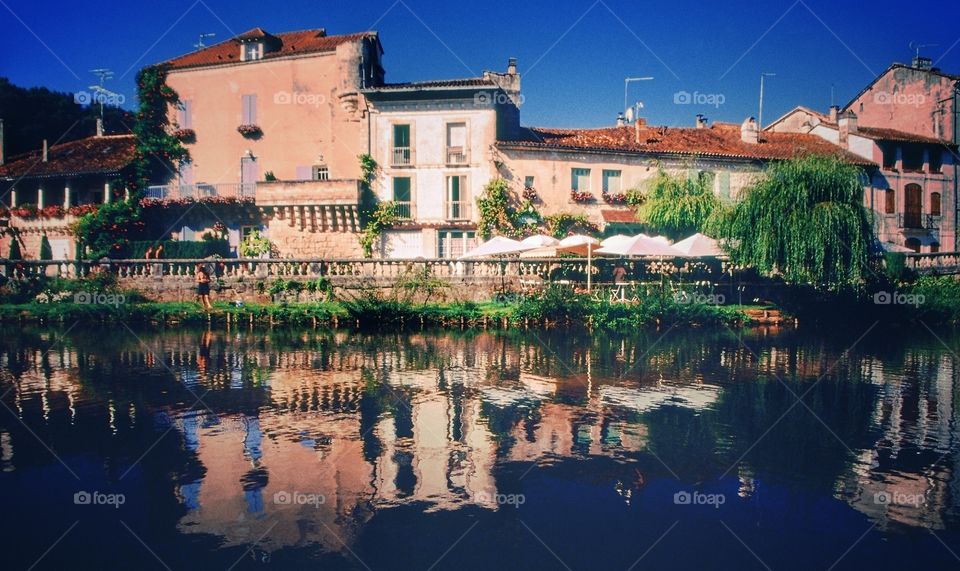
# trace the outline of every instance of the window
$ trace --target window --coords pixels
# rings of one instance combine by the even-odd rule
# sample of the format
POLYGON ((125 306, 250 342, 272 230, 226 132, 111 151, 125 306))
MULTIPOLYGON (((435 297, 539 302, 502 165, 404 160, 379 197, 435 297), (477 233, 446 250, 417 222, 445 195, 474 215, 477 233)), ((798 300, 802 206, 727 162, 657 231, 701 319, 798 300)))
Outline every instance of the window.
POLYGON ((193 166, 191 161, 181 161, 178 168, 179 182, 180 185, 194 185, 194 179, 193 166))
POLYGON ((938 192, 933 192, 930 196, 930 214, 934 216, 941 216, 941 194, 938 192))
POLYGON ((894 214, 896 211, 896 197, 894 189, 887 189, 884 194, 885 201, 884 214, 894 214))
POLYGON ((930 244, 930 253, 938 253, 940 250, 940 244, 936 242, 934 242, 930 244))
POLYGON ((329 168, 325 165, 316 165, 312 167, 312 179, 320 181, 328 181, 330 178, 329 168))
POLYGON ((924 151, 922 145, 905 145, 902 149, 902 169, 905 171, 911 171, 918 172, 923 170, 924 156, 924 151))
POLYGON ((535 177, 533 176, 525 176, 524 181, 524 188, 527 189, 534 189, 535 187, 535 177))
POLYGON ((471 231, 446 231, 442 230, 438 232, 438 245, 437 249, 439 258, 452 259, 458 258, 476 246, 476 241, 475 232, 471 231))
POLYGON ((178 107, 178 120, 177 120, 179 128, 184 129, 192 129, 192 100, 182 100, 178 107))
POLYGON ((572 171, 572 190, 579 192, 590 192, 590 169, 573 168, 572 171))
POLYGON ((883 169, 892 170, 896 168, 897 158, 897 147, 894 145, 886 144, 881 146, 882 153, 883 169))
POLYGON ((917 238, 910 238, 906 239, 904 246, 912 250, 917 253, 919 253, 921 248, 921 241, 917 238))
POLYGON ((393 177, 393 200, 395 204, 395 210, 398 218, 408 219, 412 218, 412 186, 410 177, 393 177))
POLYGON ((466 123, 461 122, 459 123, 451 123, 447 124, 447 150, 447 164, 463 164, 467 163, 467 128, 466 123))
POLYGON ((931 148, 929 151, 929 173, 941 173, 943 161, 943 150, 936 148, 931 148))
POLYGON ((608 194, 617 194, 621 192, 621 170, 603 170, 602 174, 603 180, 603 193, 608 194))
POLYGON ((242 45, 241 58, 242 61, 253 61, 262 59, 263 55, 263 44, 259 42, 252 43, 246 43, 242 45))
POLYGON ((244 94, 242 97, 242 125, 256 125, 257 117, 257 98, 256 94, 244 94))
POLYGON ((402 166, 411 164, 411 129, 409 124, 395 124, 393 127, 393 143, 392 164, 402 166))
POLYGON ((470 209, 471 203, 467 198, 468 193, 465 176, 449 176, 447 179, 446 207, 445 212, 447 220, 466 220, 470 218, 470 209))

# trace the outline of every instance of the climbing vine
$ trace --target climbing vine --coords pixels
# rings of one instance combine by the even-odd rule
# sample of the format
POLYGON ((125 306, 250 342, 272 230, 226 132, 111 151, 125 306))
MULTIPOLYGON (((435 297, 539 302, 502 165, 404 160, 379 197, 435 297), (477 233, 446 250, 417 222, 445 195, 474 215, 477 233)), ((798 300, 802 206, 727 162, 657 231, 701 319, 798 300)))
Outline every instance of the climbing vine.
POLYGON ((391 227, 396 221, 396 215, 395 204, 390 201, 378 203, 370 215, 363 229, 360 239, 364 257, 368 258, 372 257, 373 251, 373 247, 379 237, 384 230, 391 227))

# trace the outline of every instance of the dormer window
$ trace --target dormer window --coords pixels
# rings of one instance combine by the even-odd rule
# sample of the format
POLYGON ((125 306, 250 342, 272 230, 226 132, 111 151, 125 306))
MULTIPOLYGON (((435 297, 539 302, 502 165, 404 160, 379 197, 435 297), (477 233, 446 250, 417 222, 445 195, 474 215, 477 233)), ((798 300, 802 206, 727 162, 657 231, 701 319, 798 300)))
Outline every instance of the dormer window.
POLYGON ((246 42, 241 44, 241 61, 256 61, 263 58, 264 50, 264 46, 263 42, 246 42))

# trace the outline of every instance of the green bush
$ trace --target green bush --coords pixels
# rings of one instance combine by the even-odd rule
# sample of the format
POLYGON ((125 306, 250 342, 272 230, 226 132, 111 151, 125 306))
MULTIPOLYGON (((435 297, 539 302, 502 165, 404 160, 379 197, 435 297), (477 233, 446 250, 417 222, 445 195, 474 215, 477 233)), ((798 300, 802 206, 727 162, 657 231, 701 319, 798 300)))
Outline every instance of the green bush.
POLYGON ((40 247, 39 252, 39 260, 52 260, 53 257, 51 245, 46 235, 44 234, 41 239, 40 247))
POLYGON ((211 239, 213 240, 189 241, 131 241, 120 252, 119 257, 127 259, 140 259, 144 257, 148 248, 156 249, 159 245, 163 245, 163 251, 161 255, 162 259, 200 259, 212 256, 230 257, 230 243, 224 239, 211 239))
POLYGON ((19 241, 15 235, 11 241, 8 255, 8 259, 13 260, 21 260, 23 259, 20 247, 19 241))

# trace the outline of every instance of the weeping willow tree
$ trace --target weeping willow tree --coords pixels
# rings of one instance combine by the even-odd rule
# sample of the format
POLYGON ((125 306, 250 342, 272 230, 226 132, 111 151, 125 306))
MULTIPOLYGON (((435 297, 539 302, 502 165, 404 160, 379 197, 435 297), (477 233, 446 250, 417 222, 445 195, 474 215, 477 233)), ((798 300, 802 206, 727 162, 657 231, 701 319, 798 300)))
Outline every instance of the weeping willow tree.
POLYGON ((860 169, 832 157, 808 156, 772 165, 765 177, 747 189, 741 201, 729 211, 711 221, 711 230, 732 245, 730 255, 735 262, 751 266, 768 275, 779 274, 789 283, 812 285, 819 288, 836 289, 860 285, 867 274, 873 237, 869 216, 862 203, 863 189, 860 169))
POLYGON ((656 176, 650 181, 637 210, 638 220, 670 238, 679 239, 704 230, 707 223, 713 214, 721 208, 720 201, 713 191, 713 177, 707 172, 695 172, 688 176, 674 176, 660 169, 656 176))

